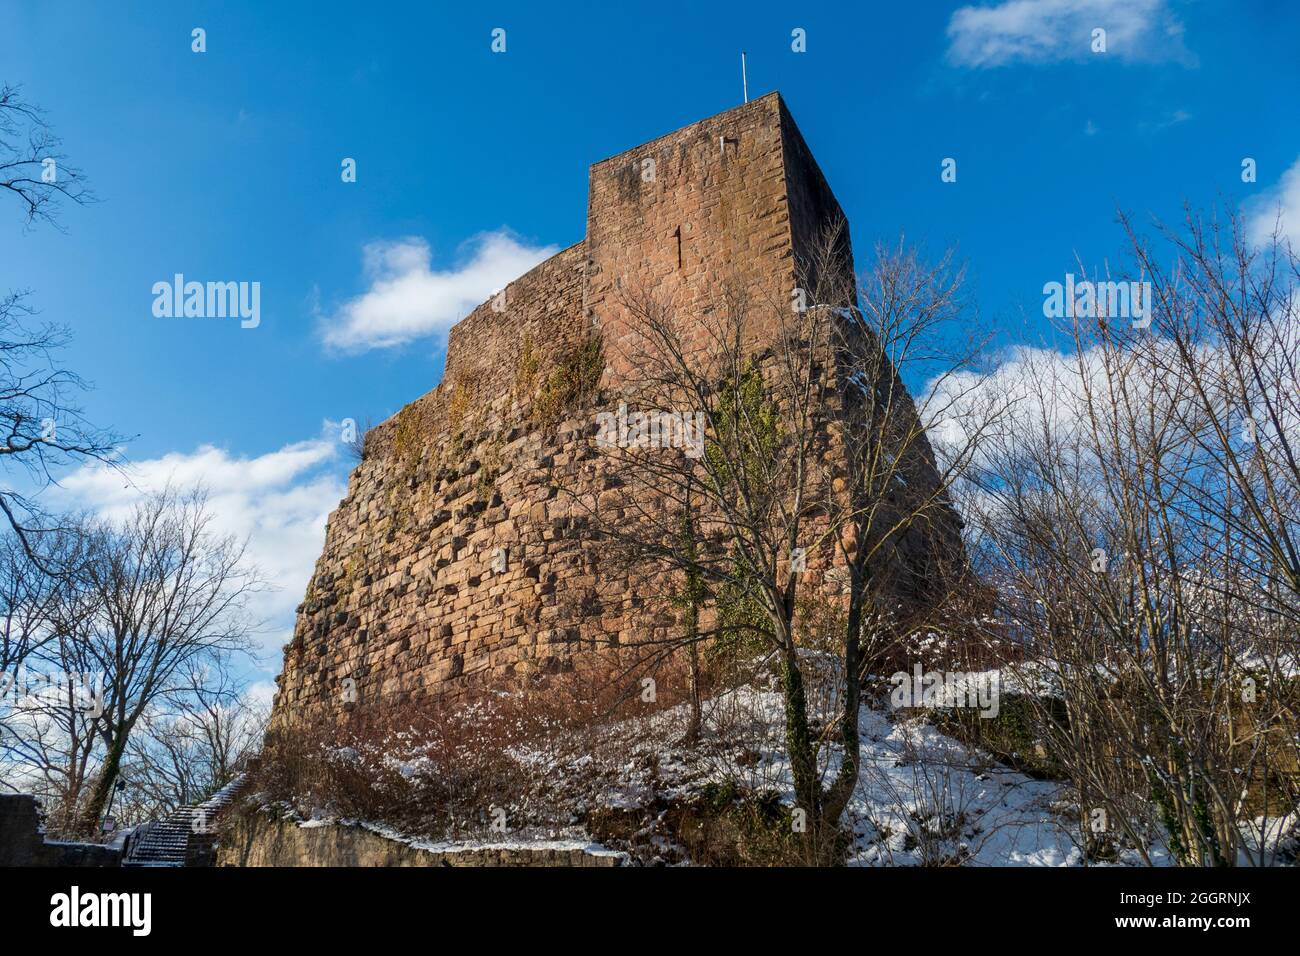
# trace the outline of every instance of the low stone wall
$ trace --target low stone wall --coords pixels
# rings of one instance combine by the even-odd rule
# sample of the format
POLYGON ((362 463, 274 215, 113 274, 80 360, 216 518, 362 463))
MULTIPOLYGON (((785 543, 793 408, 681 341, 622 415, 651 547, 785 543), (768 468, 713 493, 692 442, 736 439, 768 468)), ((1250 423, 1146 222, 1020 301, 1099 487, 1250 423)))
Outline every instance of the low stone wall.
POLYGON ((34 796, 22 794, 0 794, 0 867, 115 867, 121 864, 121 847, 117 846, 45 840, 41 832, 38 803, 34 796))
POLYGON ((358 824, 324 823, 301 824, 293 820, 277 819, 261 812, 242 815, 221 826, 216 865, 256 867, 413 867, 438 866, 487 867, 517 866, 530 867, 611 867, 625 864, 626 855, 575 841, 561 841, 532 844, 473 845, 405 843, 358 824))

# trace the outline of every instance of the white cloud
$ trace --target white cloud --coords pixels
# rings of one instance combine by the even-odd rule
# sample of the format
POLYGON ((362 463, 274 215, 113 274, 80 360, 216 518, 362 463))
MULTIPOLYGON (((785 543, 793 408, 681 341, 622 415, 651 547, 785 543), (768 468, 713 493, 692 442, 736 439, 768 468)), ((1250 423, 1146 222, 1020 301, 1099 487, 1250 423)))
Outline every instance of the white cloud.
POLYGON ((1129 61, 1191 60, 1182 41, 1182 26, 1169 10, 1166 0, 1009 0, 992 6, 964 6, 953 13, 946 31, 949 39, 948 60, 955 65, 976 68, 998 67, 1015 62, 1043 63, 1103 56, 1129 61), (1092 50, 1092 31, 1097 28, 1106 30, 1106 53, 1096 55, 1092 50))
MULTIPOLYGON (((1098 441, 1105 441, 1106 422, 1128 422, 1132 411, 1115 410, 1110 376, 1123 375, 1125 401, 1134 409, 1151 410, 1152 423, 1177 419, 1171 402, 1182 406, 1182 420, 1193 422, 1203 406, 1180 367, 1183 358, 1168 338, 1155 337, 1144 348, 1113 353, 1095 345, 1078 352, 1023 346, 1010 347, 987 374, 966 372, 933 380, 926 385, 921 410, 935 453, 941 461, 950 461, 980 434, 984 436, 975 464, 983 466, 1014 451, 1030 449, 1050 436, 1056 454, 1090 456, 1098 441), (1092 433, 1094 413, 1103 424, 1101 437, 1092 433)), ((1244 407, 1215 396, 1216 415, 1234 430, 1250 413, 1248 406, 1254 403, 1260 437, 1277 434, 1266 407, 1279 415, 1282 432, 1293 445, 1300 440, 1300 417, 1280 396, 1295 394, 1300 386, 1293 373, 1279 363, 1266 373, 1264 383, 1244 407)), ((1300 295, 1293 290, 1281 293, 1270 306, 1270 324, 1260 324, 1260 347, 1284 355, 1295 354, 1300 341, 1300 295)), ((1231 358, 1221 342, 1208 339, 1197 345, 1196 364, 1207 381, 1231 381, 1231 358)), ((1132 426, 1141 428, 1143 412, 1137 412, 1132 426)), ((1162 438, 1168 449, 1173 430, 1162 438)))
POLYGON ((1300 254, 1300 158, 1283 174, 1278 184, 1247 206, 1246 233, 1250 242, 1263 245, 1270 242, 1276 228, 1284 239, 1288 239, 1293 249, 1300 254))
POLYGON ((266 622, 267 632, 258 636, 265 657, 263 663, 278 673, 280 646, 291 638, 295 606, 301 601, 323 544, 326 518, 347 491, 337 425, 327 422, 322 437, 290 444, 275 451, 247 458, 212 445, 203 445, 191 453, 173 452, 157 458, 132 463, 125 475, 99 465, 86 465, 62 479, 56 492, 61 506, 86 509, 111 520, 123 517, 145 495, 170 486, 180 491, 202 485, 207 494, 214 532, 247 541, 247 558, 274 588, 255 595, 251 609, 255 617, 266 622))
POLYGON ((1141 121, 1137 125, 1140 130, 1159 133, 1189 121, 1193 118, 1192 114, 1184 109, 1177 109, 1166 113, 1156 120, 1141 121))
POLYGON ((253 682, 245 691, 246 698, 254 704, 261 707, 270 707, 278 690, 274 682, 269 680, 253 682))
POLYGON ((328 346, 347 351, 397 347, 419 338, 442 333, 501 288, 559 250, 554 246, 531 246, 520 242, 507 229, 480 235, 467 244, 467 255, 457 267, 437 272, 432 267, 432 252, 426 240, 416 237, 367 244, 363 251, 363 268, 370 285, 367 291, 345 303, 322 323, 322 337, 328 346))
POLYGON ((994 410, 1002 409, 992 417, 996 424, 990 440, 996 448, 1041 434, 1045 430, 1067 441, 1083 420, 1086 405, 1085 374, 1090 380, 1095 393, 1100 384, 1100 353, 1091 350, 1081 361, 1078 355, 1028 346, 1011 347, 996 368, 986 375, 964 372, 928 383, 924 404, 927 430, 936 452, 942 460, 966 447, 994 410))

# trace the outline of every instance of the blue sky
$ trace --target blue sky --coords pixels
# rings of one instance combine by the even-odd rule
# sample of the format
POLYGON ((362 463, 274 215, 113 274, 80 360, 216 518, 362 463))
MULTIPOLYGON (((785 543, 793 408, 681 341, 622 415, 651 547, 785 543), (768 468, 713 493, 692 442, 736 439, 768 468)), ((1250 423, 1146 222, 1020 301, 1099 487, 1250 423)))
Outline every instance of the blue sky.
MULTIPOLYGON (((324 516, 343 492, 348 465, 324 423, 384 418, 440 380, 445 326, 546 252, 583 238, 588 164, 739 102, 739 51, 748 50, 751 96, 779 88, 850 219, 861 266, 872 242, 905 234, 935 250, 954 242, 968 261, 982 313, 997 322, 1004 344, 1043 342, 1042 285, 1073 269, 1076 253, 1093 268, 1122 251, 1115 207, 1176 221, 1183 203, 1234 202, 1300 232, 1299 5, 1287 2, 1180 2, 1176 0, 1015 0, 1009 3, 828 5, 754 2, 739 4, 614 4, 92 3, 11 5, 0 33, 0 82, 21 83, 64 138, 67 154, 89 174, 100 203, 63 209, 64 233, 44 226, 25 233, 17 205, 0 206, 0 289, 29 288, 43 317, 74 330, 66 362, 96 385, 85 404, 93 420, 134 436, 127 451, 144 481, 204 479, 232 532, 253 535, 253 553, 283 590, 264 607, 272 624, 262 678, 278 671, 278 654, 322 537, 324 516), (193 279, 261 282, 261 323, 153 316, 151 286, 179 272, 193 279), (1107 52, 1089 51, 1092 27, 1107 29, 1107 52), (1241 182, 1242 158, 1257 160, 1258 183, 1241 182), (356 158, 357 183, 340 181, 342 158, 356 158), (943 158, 957 159, 957 183, 940 181, 943 158), (491 30, 506 29, 506 53, 491 53, 491 30), (191 52, 193 28, 206 29, 207 52, 191 52), (791 51, 793 29, 806 30, 807 53, 791 51)), ((117 477, 70 474, 61 495, 109 512, 130 500, 117 477)))

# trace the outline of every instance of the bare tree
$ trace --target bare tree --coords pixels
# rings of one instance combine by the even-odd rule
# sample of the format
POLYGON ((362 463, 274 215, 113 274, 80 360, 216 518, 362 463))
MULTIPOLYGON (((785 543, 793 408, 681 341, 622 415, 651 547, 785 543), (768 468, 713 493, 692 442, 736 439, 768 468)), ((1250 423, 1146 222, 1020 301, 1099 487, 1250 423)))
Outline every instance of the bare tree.
MULTIPOLYGON (((838 361, 853 394, 842 436, 842 487, 824 504, 846 576, 847 608, 844 630, 845 695, 840 727, 843 756, 838 779, 827 793, 828 811, 836 820, 852 794, 858 772, 858 714, 861 682, 870 668, 900 646, 899 635, 922 628, 936 634, 948 631, 947 610, 968 604, 973 583, 968 573, 959 520, 951 502, 951 489, 966 473, 1006 406, 997 399, 973 406, 967 397, 980 391, 985 378, 977 363, 985 345, 964 290, 964 273, 950 250, 933 263, 900 241, 896 247, 876 246, 872 268, 862 277, 857 292, 860 308, 846 311, 836 325, 838 361), (926 427, 932 422, 951 419, 962 409, 960 431, 941 444, 942 457, 936 456, 926 427), (904 372, 928 383, 919 407, 903 383, 904 372)), ((836 263, 831 258, 819 265, 818 272, 836 274, 836 263)))
POLYGON ((88 530, 90 555, 60 614, 57 659, 64 672, 102 675, 102 706, 81 718, 91 733, 79 736, 83 753, 102 752, 94 778, 78 810, 80 829, 95 830, 137 724, 147 715, 194 688, 194 675, 221 655, 248 652, 253 624, 247 613, 247 599, 261 585, 256 572, 246 564, 242 544, 214 532, 202 493, 182 495, 169 491, 145 499, 123 522, 98 524, 88 530))
POLYGON ((1150 327, 1115 314, 1073 316, 1063 327, 1074 347, 1071 355, 1025 367, 1026 393, 1037 398, 987 452, 982 525, 1000 558, 998 569, 1007 614, 1033 657, 1021 672, 1050 686, 1050 695, 1028 695, 1039 704, 1037 732, 1074 787, 1080 805, 1080 840, 1094 860, 1123 843, 1149 862, 1162 845, 1180 864, 1199 865, 1267 861, 1264 838, 1250 840, 1251 817, 1281 818, 1296 807, 1296 590, 1295 351, 1294 259, 1276 246, 1262 258, 1229 226, 1222 245, 1191 216, 1187 237, 1174 237, 1175 266, 1163 270, 1149 243, 1129 231, 1141 275, 1151 283, 1150 327))
POLYGON ((20 86, 0 85, 0 190, 18 199, 24 210, 26 226, 30 227, 39 220, 60 228, 55 217, 61 200, 67 199, 79 204, 94 201, 82 171, 67 163, 60 138, 49 125, 42 109, 24 100, 20 86))
POLYGON ((52 622, 52 612, 58 599, 58 580, 45 573, 22 546, 13 533, 0 538, 0 674, 14 680, 12 672, 23 666, 29 657, 55 638, 52 622))
MULTIPOLYGON (((68 330, 48 323, 29 328, 32 311, 27 290, 0 291, 0 464, 10 476, 0 488, 0 510, 30 558, 37 559, 44 549, 34 548, 30 537, 50 524, 32 496, 17 487, 15 471, 24 473, 22 480, 36 491, 49 484, 57 467, 89 461, 116 463, 120 437, 92 425, 84 416, 75 398, 89 386, 76 374, 59 366, 56 358, 69 339, 68 330)), ((59 228, 56 216, 61 199, 83 203, 93 200, 82 172, 67 163, 59 139, 46 121, 42 109, 23 100, 19 87, 0 85, 0 195, 12 195, 21 202, 27 228, 39 220, 59 228)))
MULTIPOLYGON (((13 532, 0 551, 0 673, 8 683, 18 679, 11 671, 30 663, 47 671, 48 687, 22 688, 24 707, 0 707, 0 762, 20 773, 22 782, 56 799, 61 830, 94 830, 138 724, 171 731, 154 743, 163 748, 190 737, 205 769, 198 776, 212 781, 229 774, 251 734, 246 711, 231 709, 228 656, 247 649, 246 597, 258 584, 256 574, 243 565, 243 548, 214 534, 202 497, 163 493, 142 504, 120 525, 80 516, 56 517, 41 509, 36 493, 53 481, 59 467, 95 461, 116 466, 120 437, 89 424, 74 399, 88 384, 56 361, 69 336, 66 330, 51 324, 32 325, 27 292, 11 291, 0 298, 0 457, 11 477, 0 489, 0 509, 13 532)), ((69 163, 42 110, 24 100, 18 87, 0 86, 0 193, 18 198, 29 228, 39 221, 59 227, 56 217, 61 200, 83 203, 93 200, 82 172, 69 163)))
MULTIPOLYGON (((21 472, 24 483, 37 491, 51 484, 59 467, 89 461, 117 465, 120 437, 88 423, 74 397, 88 386, 78 375, 57 365, 56 355, 68 342, 68 332, 48 323, 30 331, 22 321, 32 313, 22 293, 12 293, 0 299, 0 465, 12 476, 21 472)), ((30 559, 40 561, 45 551, 32 546, 32 536, 57 524, 40 506, 31 493, 25 493, 12 478, 0 490, 0 509, 30 559)), ((47 566, 44 570, 54 573, 58 570, 47 566)))
MULTIPOLYGON (((772 657, 781 680, 786 742, 798 813, 806 816, 805 859, 827 859, 838 844, 838 821, 856 785, 863 632, 929 609, 942 598, 946 576, 937 555, 945 548, 957 557, 961 541, 946 490, 972 456, 966 447, 956 449, 945 469, 937 469, 918 410, 903 388, 901 372, 923 369, 931 376, 969 368, 973 352, 955 356, 943 347, 939 329, 964 315, 960 275, 947 260, 928 268, 913 252, 881 253, 859 291, 847 266, 847 239, 840 230, 830 230, 800 270, 801 287, 770 298, 736 279, 700 311, 684 314, 647 291, 628 290, 622 302, 632 328, 619 395, 637 421, 632 441, 602 441, 606 452, 593 467, 604 472, 604 494, 577 502, 588 510, 591 531, 649 579, 679 581, 648 590, 693 596, 683 626, 649 627, 637 648, 693 648, 702 642, 744 644, 772 657), (698 418, 705 432, 694 454, 670 436, 698 418), (846 576, 828 574, 838 548, 846 576)), ((974 427, 966 444, 978 442, 984 432, 974 427)))
POLYGON ((122 773, 126 786, 118 803, 132 819, 156 818, 172 809, 200 800, 224 786, 241 771, 262 743, 270 707, 250 699, 243 684, 235 678, 227 655, 220 654, 189 673, 188 678, 143 716, 124 757, 122 773))
POLYGON ((75 571, 84 565, 86 544, 72 520, 72 529, 51 531, 38 536, 33 543, 40 553, 35 555, 12 533, 5 539, 0 554, 0 672, 0 765, 7 769, 0 777, 0 785, 14 789, 37 790, 53 796, 60 805, 68 791, 76 792, 84 778, 85 760, 79 760, 80 742, 89 736, 82 714, 94 707, 90 689, 80 679, 57 668, 63 623, 68 617, 75 571))

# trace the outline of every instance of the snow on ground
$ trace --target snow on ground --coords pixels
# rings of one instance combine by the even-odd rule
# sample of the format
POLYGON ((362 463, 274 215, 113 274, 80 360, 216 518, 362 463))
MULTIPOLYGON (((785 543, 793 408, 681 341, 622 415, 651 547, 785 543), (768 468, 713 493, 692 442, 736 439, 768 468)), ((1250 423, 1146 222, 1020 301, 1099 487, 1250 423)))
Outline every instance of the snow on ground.
POLYGON ((860 780, 848 813, 858 835, 858 849, 851 860, 862 865, 911 865, 957 858, 974 865, 1063 865, 1079 861, 1078 853, 1066 836, 1060 820, 1051 814, 1051 804, 1060 797, 1057 785, 1033 780, 983 758, 916 717, 892 724, 883 712, 863 710, 860 725, 862 734, 860 780))
POLYGON ((588 840, 574 839, 460 840, 425 840, 410 838, 388 827, 371 823, 359 823, 363 828, 377 835, 403 843, 415 849, 439 853, 515 850, 533 851, 579 851, 591 856, 626 858, 627 854, 613 850, 588 840))
MULTIPOLYGON (((1029 777, 944 734, 913 711, 888 711, 883 701, 860 709, 860 773, 844 822, 855 836, 847 862, 861 866, 969 865, 980 866, 1077 866, 1084 862, 1078 846, 1079 814, 1062 785, 1029 777)), ((555 787, 552 820, 523 825, 508 834, 458 834, 462 839, 421 839, 373 822, 360 824, 386 837, 440 852, 493 848, 556 848, 615 853, 593 842, 581 823, 593 811, 647 812, 639 836, 654 857, 668 863, 681 859, 683 851, 657 830, 652 820, 664 805, 701 795, 709 785, 732 784, 749 793, 775 792, 786 806, 794 806, 794 793, 784 742, 782 699, 773 688, 744 686, 706 701, 703 740, 692 750, 681 745, 687 718, 685 705, 608 725, 590 736, 536 750, 515 748, 515 759, 555 787)), ((1294 836, 1300 823, 1300 813, 1281 820, 1255 820, 1254 829, 1271 848, 1294 836)), ((824 747, 820 762, 825 782, 839 767, 834 748, 824 747)), ((1168 851, 1158 845, 1147 849, 1152 864, 1169 865, 1168 851)), ((1118 865, 1143 865, 1143 859, 1132 849, 1119 851, 1118 865)))
POLYGON ((1280 817, 1256 816, 1247 824, 1242 827, 1244 845, 1238 854, 1238 865, 1244 866, 1257 865, 1260 858, 1275 858, 1280 854, 1287 854, 1294 860, 1300 847, 1300 809, 1280 817))
MULTIPOLYGON (((971 865, 1027 865, 1060 866, 1080 863, 1080 855, 1064 830, 1070 824, 1051 809, 1063 796, 1057 784, 1038 781, 1004 767, 942 733, 918 717, 893 720, 887 712, 864 707, 860 711, 860 768, 858 784, 846 812, 846 822, 857 836, 849 861, 853 865, 912 865, 962 862, 971 865)), ((748 789, 776 789, 787 804, 793 804, 793 786, 782 742, 782 702, 778 693, 742 689, 713 704, 732 715, 749 711, 751 736, 739 741, 758 753, 752 766, 737 782, 748 789)), ((709 777, 715 782, 736 774, 738 768, 730 767, 709 777)), ((825 765, 827 780, 839 766, 833 756, 825 765)))

